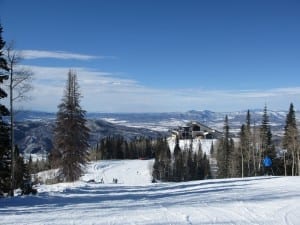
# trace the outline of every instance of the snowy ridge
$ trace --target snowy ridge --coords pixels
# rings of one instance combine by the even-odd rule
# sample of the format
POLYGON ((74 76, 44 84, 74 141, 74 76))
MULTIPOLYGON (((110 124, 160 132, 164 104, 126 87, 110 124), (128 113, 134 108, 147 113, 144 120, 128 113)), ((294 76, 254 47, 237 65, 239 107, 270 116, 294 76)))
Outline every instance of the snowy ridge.
POLYGON ((0 199, 0 224, 10 225, 15 224, 31 224, 35 225, 66 224, 78 225, 107 224, 125 225, 129 224, 150 225, 177 224, 181 225, 192 224, 205 225, 209 224, 268 225, 294 225, 299 224, 300 196, 300 177, 258 177, 243 179, 206 180, 182 183, 163 183, 151 184, 148 179, 151 172, 149 165, 150 160, 128 160, 124 161, 103 161, 91 163, 87 169, 87 173, 79 182, 50 185, 40 185, 38 196, 28 196, 12 198, 0 199), (96 182, 90 184, 85 181, 92 179, 99 179, 104 173, 108 181, 103 184, 96 182), (125 177, 124 183, 113 184, 109 182, 116 176, 121 180, 125 177), (138 168, 140 175, 135 174, 138 168))

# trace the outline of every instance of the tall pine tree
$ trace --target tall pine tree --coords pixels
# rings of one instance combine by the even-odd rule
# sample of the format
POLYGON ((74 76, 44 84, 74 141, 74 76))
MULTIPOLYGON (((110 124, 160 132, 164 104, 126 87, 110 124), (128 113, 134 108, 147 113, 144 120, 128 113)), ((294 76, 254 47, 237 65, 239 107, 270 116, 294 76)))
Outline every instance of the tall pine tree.
POLYGON ((269 118, 267 110, 267 106, 265 105, 262 117, 262 122, 260 128, 260 149, 258 157, 259 164, 259 168, 258 169, 261 173, 262 175, 263 171, 262 162, 263 158, 267 156, 274 160, 276 156, 275 146, 272 143, 272 136, 270 122, 269 123, 269 118))
POLYGON ((298 174, 299 176, 299 141, 298 139, 299 133, 297 128, 296 119, 294 107, 292 102, 290 105, 289 111, 286 117, 286 123, 284 131, 284 136, 282 141, 282 145, 285 149, 287 151, 284 155, 284 165, 285 175, 293 175, 291 176, 298 174))
POLYGON ((79 86, 77 80, 76 72, 70 70, 68 73, 68 78, 62 102, 58 107, 59 108, 56 120, 56 126, 54 132, 54 148, 51 157, 52 164, 61 168, 61 173, 65 181, 71 182, 79 179, 83 172, 83 166, 88 162, 88 146, 89 130, 86 124, 85 116, 86 112, 80 107, 80 99, 81 95, 79 91, 79 86))
POLYGON ((254 151, 252 138, 251 125, 251 119, 250 112, 248 109, 246 117, 246 124, 241 125, 240 138, 240 143, 238 151, 238 155, 237 159, 241 162, 240 165, 240 174, 242 177, 247 176, 251 176, 253 169, 253 163, 252 165, 254 151))
MULTIPOLYGON (((0 87, 0 196, 4 193, 8 193, 10 189, 11 179, 10 180, 11 170, 11 162, 10 143, 9 126, 7 122, 5 121, 4 117, 9 115, 9 111, 5 105, 1 104, 2 99, 7 97, 7 94, 1 86, 0 87)), ((5 43, 2 37, 2 33, 3 29, 0 23, 0 85, 3 85, 4 80, 8 79, 7 73, 9 69, 8 70, 7 62, 3 54, 3 50, 5 43)))
POLYGON ((233 170, 231 162, 232 162, 232 158, 234 147, 233 141, 231 137, 230 138, 229 127, 228 117, 226 114, 225 118, 223 130, 223 137, 220 139, 217 152, 218 177, 221 178, 227 178, 232 176, 232 170, 233 170))
POLYGON ((238 159, 240 159, 240 164, 241 172, 240 170, 241 177, 244 177, 245 175, 245 158, 247 150, 247 139, 246 126, 244 123, 241 127, 240 136, 240 140, 239 151, 239 155, 238 159))

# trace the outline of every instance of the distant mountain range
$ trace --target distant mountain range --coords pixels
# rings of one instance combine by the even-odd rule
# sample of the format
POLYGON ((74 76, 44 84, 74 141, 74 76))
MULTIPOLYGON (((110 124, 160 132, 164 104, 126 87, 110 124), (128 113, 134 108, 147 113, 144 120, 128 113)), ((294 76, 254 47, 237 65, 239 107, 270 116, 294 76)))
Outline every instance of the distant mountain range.
MULTIPOLYGON (((170 130, 189 121, 197 121, 220 131, 222 131, 224 122, 225 115, 228 115, 230 128, 230 132, 238 134, 241 124, 245 122, 246 115, 247 111, 229 112, 214 112, 207 110, 200 111, 192 110, 187 112, 155 113, 87 113, 88 125, 91 130, 90 145, 93 146, 103 137, 111 135, 122 135, 129 139, 138 136, 146 136, 155 137, 168 135, 170 130)), ((52 113, 35 111, 21 111, 16 114, 16 142, 21 150, 27 155, 32 154, 42 154, 46 155, 52 148, 52 143, 53 131, 56 114, 52 113)), ((278 137, 282 136, 287 111, 268 111, 273 135, 278 137)), ((260 110, 251 110, 251 115, 252 123, 256 125, 260 125, 263 112, 260 110)), ((298 118, 300 115, 297 111, 298 118)))

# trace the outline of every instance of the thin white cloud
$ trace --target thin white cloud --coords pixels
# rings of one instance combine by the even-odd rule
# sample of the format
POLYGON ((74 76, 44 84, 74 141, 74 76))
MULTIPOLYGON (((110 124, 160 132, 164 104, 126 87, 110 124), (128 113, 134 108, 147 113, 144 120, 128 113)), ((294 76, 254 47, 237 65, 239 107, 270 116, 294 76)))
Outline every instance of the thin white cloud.
MULTIPOLYGON (((296 109, 298 100, 300 95, 300 87, 270 89, 268 90, 215 90, 193 89, 160 89, 150 88, 141 84, 134 80, 121 78, 112 73, 96 71, 80 67, 74 69, 77 73, 82 96, 82 105, 85 110, 92 112, 155 112, 186 111, 192 109, 200 110, 205 109, 224 112, 229 111, 259 108, 263 108, 266 102, 269 109, 288 109, 290 102, 293 102, 296 109)), ((49 67, 29 66, 35 74, 33 86, 36 88, 32 91, 33 100, 25 105, 30 109, 34 109, 50 111, 57 111, 57 106, 60 102, 63 94, 69 68, 61 67, 49 67)))
POLYGON ((111 58, 115 58, 111 56, 95 56, 82 54, 66 52, 62 51, 52 51, 32 50, 23 50, 22 49, 21 54, 24 59, 30 59, 49 58, 62 59, 66 60, 66 59, 85 60, 100 59, 111 58))

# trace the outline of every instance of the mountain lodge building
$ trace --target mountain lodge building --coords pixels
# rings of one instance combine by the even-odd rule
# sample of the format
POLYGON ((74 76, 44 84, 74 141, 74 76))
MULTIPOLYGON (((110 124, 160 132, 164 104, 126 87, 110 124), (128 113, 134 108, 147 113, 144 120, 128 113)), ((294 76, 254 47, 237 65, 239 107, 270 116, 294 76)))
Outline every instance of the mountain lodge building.
POLYGON ((198 138, 203 139, 216 139, 222 137, 222 133, 211 128, 205 125, 198 122, 192 121, 194 122, 188 122, 186 125, 178 127, 178 128, 173 130, 172 132, 172 136, 178 137, 180 139, 194 139, 198 138))

